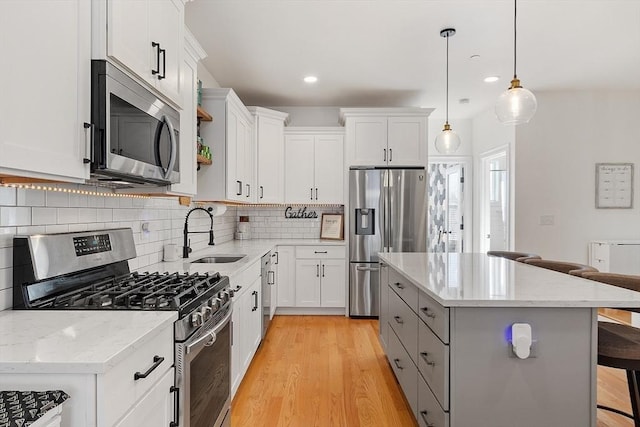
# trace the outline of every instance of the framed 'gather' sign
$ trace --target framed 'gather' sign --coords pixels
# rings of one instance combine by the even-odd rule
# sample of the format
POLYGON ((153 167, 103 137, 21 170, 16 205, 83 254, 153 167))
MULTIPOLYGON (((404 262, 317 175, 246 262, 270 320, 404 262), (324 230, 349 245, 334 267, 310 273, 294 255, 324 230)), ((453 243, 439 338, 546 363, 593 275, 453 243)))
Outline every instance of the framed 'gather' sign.
POLYGON ((344 237, 343 232, 343 214, 326 214, 322 213, 320 238, 324 239, 343 240, 344 237))
POLYGON ((633 207, 633 173, 634 165, 631 163, 596 163, 596 208, 607 209, 627 209, 633 207))

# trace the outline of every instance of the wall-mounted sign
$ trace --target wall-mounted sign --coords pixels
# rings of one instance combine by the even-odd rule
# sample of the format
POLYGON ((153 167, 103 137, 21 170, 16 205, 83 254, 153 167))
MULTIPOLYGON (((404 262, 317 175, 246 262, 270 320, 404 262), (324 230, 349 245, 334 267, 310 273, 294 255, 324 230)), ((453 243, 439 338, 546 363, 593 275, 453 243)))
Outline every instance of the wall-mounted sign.
POLYGON ((285 219, 311 219, 318 218, 316 211, 307 211, 307 207, 300 208, 296 211, 290 206, 285 209, 285 219))
POLYGON ((633 163, 596 163, 596 208, 632 208, 633 204, 633 163))

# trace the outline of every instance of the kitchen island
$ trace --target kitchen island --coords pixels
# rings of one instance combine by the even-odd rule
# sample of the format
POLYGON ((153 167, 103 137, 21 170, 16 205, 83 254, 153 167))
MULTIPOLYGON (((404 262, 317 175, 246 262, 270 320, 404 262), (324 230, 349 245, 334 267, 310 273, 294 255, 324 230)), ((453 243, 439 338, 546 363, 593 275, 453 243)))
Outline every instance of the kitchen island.
POLYGON ((387 356, 420 425, 436 427, 526 427, 551 426, 574 427, 596 426, 597 307, 640 308, 640 293, 484 254, 381 253, 381 292, 380 337, 387 356), (514 324, 530 325, 532 343, 518 357, 514 350, 514 324))

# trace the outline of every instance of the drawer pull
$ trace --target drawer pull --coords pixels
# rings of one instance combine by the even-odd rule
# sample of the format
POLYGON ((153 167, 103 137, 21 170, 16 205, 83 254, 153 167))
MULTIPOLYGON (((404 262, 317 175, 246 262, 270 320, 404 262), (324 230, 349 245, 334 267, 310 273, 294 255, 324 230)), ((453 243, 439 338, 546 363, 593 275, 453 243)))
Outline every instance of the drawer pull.
POLYGON ((421 352, 420 354, 423 359, 426 363, 427 365, 432 366, 432 367, 436 365, 436 363, 428 359, 428 353, 426 352, 421 352))
POLYGON ((404 289, 406 287, 403 285, 401 284, 403 283, 397 282, 393 284, 395 285, 395 286, 400 289, 404 289))
POLYGON ((393 359, 394 363, 399 370, 403 370, 404 369, 400 364, 400 359, 393 359))
POLYGON ((329 252, 327 251, 314 251, 315 254, 326 254, 329 252))
POLYGON ((404 323, 401 317, 399 316, 394 316, 395 321, 399 324, 403 324, 404 323))
POLYGON ((426 316, 426 317, 434 319, 436 318, 436 314, 431 312, 428 307, 425 307, 421 308, 421 310, 426 316))
POLYGON ((424 421, 427 427, 434 427, 434 424, 430 423, 427 418, 428 411, 420 411, 420 414, 424 421))
POLYGON ((134 375, 134 380, 143 379, 150 375, 152 371, 153 371, 164 361, 164 357, 161 357, 157 355, 153 358, 154 364, 144 373, 136 372, 134 375))

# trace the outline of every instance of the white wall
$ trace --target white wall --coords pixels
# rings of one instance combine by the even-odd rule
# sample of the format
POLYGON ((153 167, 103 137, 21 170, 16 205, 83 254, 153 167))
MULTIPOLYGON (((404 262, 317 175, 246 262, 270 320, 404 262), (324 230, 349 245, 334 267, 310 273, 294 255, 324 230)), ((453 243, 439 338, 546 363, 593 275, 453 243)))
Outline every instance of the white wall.
POLYGON ((203 85, 201 86, 204 88, 219 88, 221 87, 215 78, 205 67, 201 62, 199 62, 197 71, 198 75, 198 79, 202 81, 203 85))
MULTIPOLYGON (((177 198, 138 198, 101 196, 60 192, 13 188, 0 186, 0 311, 12 306, 13 238, 16 234, 52 233, 82 231, 124 227, 132 227, 137 257, 129 262, 131 270, 143 268, 161 261, 163 245, 168 242, 182 244, 182 233, 185 217, 189 207, 179 205, 177 198), (141 225, 144 221, 149 224, 149 232, 141 232, 141 225)), ((236 208, 230 207, 224 215, 214 219, 215 242, 219 244, 233 239, 236 219, 236 208)), ((194 212, 189 219, 189 230, 209 230, 210 218, 201 212, 194 212)), ((208 234, 190 234, 191 246, 194 250, 207 247, 208 234)), ((66 185, 64 188, 94 192, 103 191, 94 187, 73 185, 66 185)))
POLYGON ((535 252, 546 258, 587 263, 587 243, 593 239, 640 239, 639 163, 640 159, 640 91, 599 92, 595 91, 571 92, 555 92, 537 93, 538 111, 530 123, 516 128, 517 154, 515 158, 516 189, 515 208, 515 249, 535 252), (595 209, 595 164, 602 162, 622 162, 635 164, 634 191, 634 209, 595 209), (554 225, 540 226, 540 215, 554 215, 554 225))
POLYGON ((282 112, 289 113, 289 126, 329 126, 331 127, 340 126, 339 121, 339 107, 306 107, 284 106, 271 106, 270 108, 282 112))

